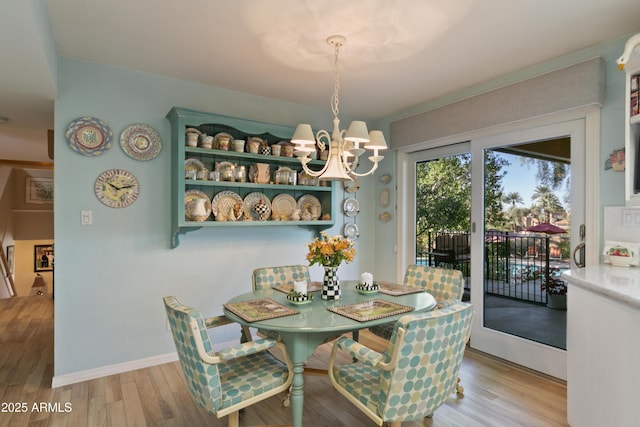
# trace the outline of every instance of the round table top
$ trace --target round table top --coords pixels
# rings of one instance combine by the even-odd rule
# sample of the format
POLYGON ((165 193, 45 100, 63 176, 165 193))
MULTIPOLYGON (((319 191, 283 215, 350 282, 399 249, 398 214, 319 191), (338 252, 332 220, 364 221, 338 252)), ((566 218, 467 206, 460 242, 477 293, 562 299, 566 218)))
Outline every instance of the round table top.
POLYGON ((313 302, 303 305, 292 305, 287 301, 285 293, 272 289, 246 293, 233 298, 228 303, 264 298, 268 298, 299 311, 299 314, 252 322, 248 322, 226 309, 223 310, 229 318, 242 324, 263 329, 284 332, 322 333, 329 332, 350 331, 367 328, 371 326, 392 322, 397 320, 404 315, 421 311, 427 311, 433 309, 436 304, 434 297, 426 292, 421 292, 397 296, 388 295, 380 292, 373 294, 362 295, 354 288, 358 281, 341 281, 342 298, 338 300, 322 300, 320 292, 313 292, 313 302), (373 299, 380 299, 406 306, 413 307, 413 311, 383 318, 364 322, 357 321, 328 310, 327 308, 365 302, 373 299))

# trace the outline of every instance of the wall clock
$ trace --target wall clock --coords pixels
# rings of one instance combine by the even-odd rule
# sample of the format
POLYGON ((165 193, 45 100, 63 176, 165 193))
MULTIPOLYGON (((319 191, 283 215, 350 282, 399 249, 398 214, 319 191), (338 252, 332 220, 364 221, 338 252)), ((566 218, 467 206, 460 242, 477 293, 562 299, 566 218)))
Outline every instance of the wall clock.
POLYGON ((95 183, 94 191, 98 199, 106 206, 114 208, 123 208, 128 206, 135 202, 139 194, 139 185, 138 181, 130 172, 119 169, 112 169, 106 171, 99 175, 95 183))

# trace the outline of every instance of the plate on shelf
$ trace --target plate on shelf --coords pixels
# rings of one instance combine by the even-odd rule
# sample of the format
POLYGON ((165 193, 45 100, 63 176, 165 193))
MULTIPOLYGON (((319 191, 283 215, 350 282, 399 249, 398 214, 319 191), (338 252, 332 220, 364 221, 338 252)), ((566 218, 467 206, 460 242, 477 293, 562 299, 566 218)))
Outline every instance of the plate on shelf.
POLYGON ((350 240, 354 240, 358 238, 359 236, 359 230, 356 224, 354 223, 348 223, 344 225, 343 233, 344 237, 345 237, 350 240))
POLYGON ((349 217, 354 217, 359 211, 359 204, 357 200, 353 198, 349 198, 344 201, 343 208, 345 214, 349 217))
POLYGON ((312 220, 316 220, 321 217, 322 211, 322 207, 320 202, 315 196, 308 194, 302 196, 298 199, 297 206, 300 211, 301 217, 304 218, 306 211, 310 214, 312 220))
POLYGON ((234 139, 232 135, 228 133, 222 132, 215 134, 214 137, 214 145, 212 145, 216 148, 220 148, 220 140, 225 139, 229 140, 228 141, 228 146, 229 146, 233 143, 234 139))
POLYGON ((265 214, 265 218, 270 218, 272 210, 272 205, 268 197, 262 193, 258 192, 253 192, 246 195, 244 199, 244 202, 248 209, 250 215, 253 220, 259 220, 261 215, 254 211, 254 207, 261 199, 265 205, 266 204, 268 208, 265 214))
POLYGON ((104 121, 91 117, 82 117, 70 122, 65 133, 65 136, 70 147, 73 151, 86 156, 97 156, 102 154, 111 148, 113 134, 109 127, 104 121))
POLYGON ((245 206, 243 201, 241 197, 236 193, 231 191, 221 191, 216 194, 213 198, 211 202, 211 209, 214 216, 217 217, 222 214, 226 218, 233 209, 234 206, 237 202, 245 206))
POLYGON ((288 220, 291 218, 291 214, 297 209, 297 204, 295 200, 291 195, 284 193, 275 196, 271 202, 271 208, 273 219, 288 220))
POLYGON ((204 192, 197 190, 187 190, 184 198, 185 206, 185 221, 191 221, 202 222, 207 220, 211 213, 211 202, 208 197, 204 192))
POLYGON ((161 149, 161 140, 157 131, 150 126, 145 124, 134 124, 125 128, 122 132, 120 138, 120 144, 124 152, 130 157, 136 160, 146 161, 155 158, 159 153, 161 149))
POLYGON ((203 162, 198 159, 192 158, 190 158, 185 160, 185 171, 199 171, 206 170, 206 168, 203 162))

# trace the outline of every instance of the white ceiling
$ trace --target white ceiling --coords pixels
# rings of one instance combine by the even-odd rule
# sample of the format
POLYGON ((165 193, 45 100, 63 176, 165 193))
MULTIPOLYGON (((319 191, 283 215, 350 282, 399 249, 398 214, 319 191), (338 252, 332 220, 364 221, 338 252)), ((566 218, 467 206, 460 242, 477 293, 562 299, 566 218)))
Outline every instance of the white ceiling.
POLYGON ((53 102, 57 95, 55 60, 57 55, 78 58, 303 104, 329 107, 333 84, 333 49, 324 42, 327 36, 339 33, 349 38, 340 53, 340 111, 362 119, 377 119, 444 95, 543 62, 640 31, 640 0, 277 0, 91 0, 8 0, 0 15, 0 115, 9 117, 9 123, 0 126, 0 159, 47 161, 46 129, 53 127, 53 102), (437 19, 442 11, 455 15, 445 19, 437 19))

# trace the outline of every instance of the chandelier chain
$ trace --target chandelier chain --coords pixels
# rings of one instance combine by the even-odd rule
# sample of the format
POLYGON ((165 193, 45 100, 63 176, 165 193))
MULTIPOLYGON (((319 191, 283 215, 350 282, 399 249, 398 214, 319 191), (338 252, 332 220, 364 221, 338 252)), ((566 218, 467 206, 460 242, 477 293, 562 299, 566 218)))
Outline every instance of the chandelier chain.
POLYGON ((335 70, 334 87, 334 93, 332 97, 332 110, 335 118, 337 118, 339 114, 339 91, 340 87, 339 78, 339 69, 338 62, 340 43, 335 43, 335 49, 334 66, 335 70))

